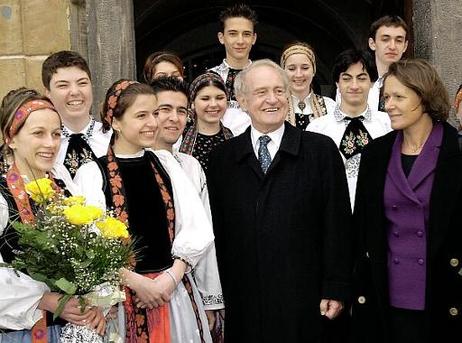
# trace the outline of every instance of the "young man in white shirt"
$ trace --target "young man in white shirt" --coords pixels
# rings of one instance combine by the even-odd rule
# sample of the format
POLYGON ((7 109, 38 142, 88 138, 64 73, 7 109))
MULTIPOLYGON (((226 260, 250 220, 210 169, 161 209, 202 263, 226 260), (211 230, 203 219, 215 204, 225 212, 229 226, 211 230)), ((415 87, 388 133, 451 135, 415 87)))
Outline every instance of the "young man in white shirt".
POLYGON ((65 165, 73 178, 79 166, 106 154, 112 131, 103 133, 101 129, 101 123, 96 121, 90 113, 93 100, 91 74, 86 60, 78 52, 68 51, 60 51, 49 56, 42 65, 42 80, 47 95, 53 103, 62 120, 62 135, 60 151, 56 163, 65 165))
POLYGON ((368 95, 373 83, 377 78, 377 72, 367 52, 351 49, 343 52, 337 56, 333 69, 333 76, 340 94, 341 102, 337 106, 333 114, 317 118, 308 125, 307 130, 323 134, 333 139, 337 146, 344 161, 350 196, 350 202, 353 208, 355 197, 356 184, 362 150, 371 140, 383 135, 391 130, 389 117, 386 113, 378 111, 368 104, 368 95))
POLYGON ((383 85, 383 77, 392 63, 400 60, 407 49, 408 45, 408 27, 404 20, 398 16, 391 16, 387 15, 378 19, 371 25, 368 42, 369 48, 374 52, 376 65, 378 74, 378 78, 372 87, 369 96, 369 104, 371 108, 384 111, 383 103, 380 99, 380 91, 383 85))
POLYGON ((255 29, 257 22, 257 15, 251 8, 244 4, 237 4, 222 11, 220 15, 220 21, 221 29, 218 33, 218 41, 225 47, 226 57, 221 64, 215 67, 211 68, 211 71, 218 73, 225 82, 228 93, 228 108, 222 120, 224 126, 228 128, 233 132, 234 136, 241 134, 250 124, 250 117, 240 108, 234 93, 234 79, 239 72, 251 64, 249 56, 252 46, 256 43, 257 36, 255 29))
MULTIPOLYGON (((205 174, 199 162, 192 156, 177 151, 174 147, 175 143, 181 135, 186 125, 188 110, 188 97, 189 93, 186 83, 174 77, 160 77, 151 82, 157 101, 157 121, 158 125, 155 144, 152 150, 165 150, 171 153, 181 166, 196 189, 207 214, 211 222, 209 198, 205 174)), ((211 244, 194 269, 194 274, 195 280, 202 298, 210 329, 214 328, 215 321, 219 310, 224 310, 224 303, 218 271, 214 244, 211 244)))

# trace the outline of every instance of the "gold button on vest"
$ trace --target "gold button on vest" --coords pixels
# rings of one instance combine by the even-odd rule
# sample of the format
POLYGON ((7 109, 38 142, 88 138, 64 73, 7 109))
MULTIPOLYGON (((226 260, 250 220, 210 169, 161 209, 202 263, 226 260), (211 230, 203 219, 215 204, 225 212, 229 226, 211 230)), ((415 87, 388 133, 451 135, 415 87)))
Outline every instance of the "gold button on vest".
POLYGON ((358 303, 363 304, 366 302, 366 298, 364 296, 360 296, 359 298, 358 296, 358 303))
POLYGON ((451 258, 450 261, 450 265, 453 267, 457 267, 459 264, 459 260, 456 258, 451 258))

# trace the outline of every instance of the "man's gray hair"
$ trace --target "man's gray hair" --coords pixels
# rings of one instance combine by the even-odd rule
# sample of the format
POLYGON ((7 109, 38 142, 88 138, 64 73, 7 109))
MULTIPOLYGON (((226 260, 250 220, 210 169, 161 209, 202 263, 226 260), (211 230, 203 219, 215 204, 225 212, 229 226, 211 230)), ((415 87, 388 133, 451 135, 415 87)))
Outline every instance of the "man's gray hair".
POLYGON ((286 73, 279 65, 272 61, 268 59, 262 59, 254 62, 237 74, 234 83, 234 90, 237 97, 244 96, 248 90, 247 88, 246 79, 248 73, 252 70, 259 67, 264 66, 270 67, 276 70, 280 75, 283 81, 285 90, 287 91, 289 86, 289 81, 288 77, 286 73))

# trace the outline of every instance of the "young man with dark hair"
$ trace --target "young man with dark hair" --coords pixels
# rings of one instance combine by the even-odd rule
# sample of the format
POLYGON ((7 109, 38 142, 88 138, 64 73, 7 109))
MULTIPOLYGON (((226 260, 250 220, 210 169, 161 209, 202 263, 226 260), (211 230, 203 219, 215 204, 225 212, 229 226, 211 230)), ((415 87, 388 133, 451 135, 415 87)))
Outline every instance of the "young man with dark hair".
POLYGON ((368 45, 375 55, 375 62, 379 78, 372 87, 369 96, 369 103, 372 108, 376 108, 383 111, 383 101, 380 101, 380 93, 383 83, 383 76, 388 70, 390 64, 400 60, 407 49, 408 43, 408 27, 404 20, 398 16, 391 16, 387 15, 378 19, 371 26, 368 41, 368 45))
MULTIPOLYGON (((151 84, 155 94, 157 102, 157 122, 158 124, 155 144, 152 150, 165 150, 171 153, 181 166, 195 187, 201 200, 206 212, 211 220, 209 198, 205 174, 199 162, 192 156, 177 151, 174 147, 175 143, 181 135, 185 127, 188 111, 188 88, 185 82, 175 77, 161 77, 153 80, 151 84)), ((218 315, 218 311, 224 309, 224 305, 222 291, 218 271, 214 244, 212 244, 196 266, 194 270, 194 277, 203 301, 203 306, 205 310, 210 328, 214 327, 215 319, 218 315)))
POLYGON ((377 72, 368 52, 350 49, 343 52, 337 56, 333 69, 333 78, 336 83, 342 101, 337 106, 333 115, 324 116, 316 119, 308 125, 307 130, 323 134, 332 138, 337 145, 344 160, 350 196, 350 202, 353 208, 354 203, 357 177, 361 153, 364 148, 371 140, 383 135, 390 131, 390 121, 388 115, 373 108, 368 103, 368 95, 373 83, 377 78, 377 72))
POLYGON ((231 130, 235 136, 243 132, 250 124, 250 117, 244 112, 240 108, 234 93, 234 80, 237 74, 251 63, 249 56, 252 46, 256 43, 257 36, 255 29, 257 22, 257 15, 251 8, 244 4, 237 4, 222 11, 220 15, 220 32, 218 32, 218 40, 225 47, 226 57, 221 64, 210 70, 219 74, 225 82, 228 93, 228 103, 229 107, 223 118, 223 124, 231 130))
POLYGON ((90 112, 93 100, 91 74, 87 63, 81 55, 72 51, 60 51, 49 56, 42 65, 42 81, 46 90, 46 94, 52 101, 62 119, 62 134, 60 151, 56 163, 64 164, 73 178, 79 166, 106 154, 112 131, 103 133, 101 129, 102 125, 94 119, 90 112))

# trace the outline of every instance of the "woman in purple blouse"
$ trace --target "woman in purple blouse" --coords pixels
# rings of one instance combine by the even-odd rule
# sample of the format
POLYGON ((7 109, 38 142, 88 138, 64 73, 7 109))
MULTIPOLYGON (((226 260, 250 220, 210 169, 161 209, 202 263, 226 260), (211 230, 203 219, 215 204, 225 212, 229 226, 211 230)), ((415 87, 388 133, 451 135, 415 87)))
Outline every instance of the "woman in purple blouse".
POLYGON ((459 149, 457 131, 446 122, 450 108, 448 94, 435 69, 427 61, 415 59, 393 63, 385 76, 383 94, 387 111, 394 131, 372 142, 363 154, 359 173, 355 212, 355 220, 359 235, 355 273, 356 284, 353 302, 353 326, 354 342, 432 343, 444 341, 443 337, 458 337, 462 324, 462 277, 460 273, 462 257, 462 228, 459 220, 462 209, 462 155, 459 149))

